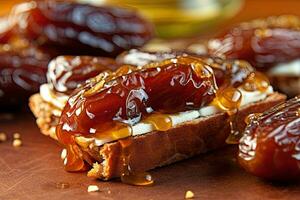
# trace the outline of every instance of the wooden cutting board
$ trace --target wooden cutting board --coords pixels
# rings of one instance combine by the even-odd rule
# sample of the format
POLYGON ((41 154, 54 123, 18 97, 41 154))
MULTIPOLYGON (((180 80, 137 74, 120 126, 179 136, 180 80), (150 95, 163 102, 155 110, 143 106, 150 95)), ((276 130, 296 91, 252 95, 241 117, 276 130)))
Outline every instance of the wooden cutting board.
POLYGON ((234 147, 230 147, 208 154, 200 156, 175 164, 155 170, 151 172, 156 181, 155 185, 150 187, 141 187, 126 185, 116 180, 109 182, 104 182, 91 179, 86 177, 85 173, 68 173, 64 171, 60 156, 61 148, 55 141, 40 134, 33 117, 28 114, 17 114, 18 117, 8 120, 2 120, 0 123, 0 130, 9 135, 8 141, 0 144, 0 200, 29 200, 33 199, 54 200, 80 200, 95 199, 99 200, 122 199, 126 200, 141 199, 184 199, 185 192, 189 190, 193 191, 195 195, 195 199, 241 199, 245 200, 260 199, 300 199, 300 183, 288 184, 277 184, 263 181, 244 172, 236 163, 234 152, 234 147), (23 146, 18 148, 12 146, 12 133, 18 132, 22 135, 23 146), (101 192, 93 193, 87 193, 87 187, 92 184, 98 185, 101 192))

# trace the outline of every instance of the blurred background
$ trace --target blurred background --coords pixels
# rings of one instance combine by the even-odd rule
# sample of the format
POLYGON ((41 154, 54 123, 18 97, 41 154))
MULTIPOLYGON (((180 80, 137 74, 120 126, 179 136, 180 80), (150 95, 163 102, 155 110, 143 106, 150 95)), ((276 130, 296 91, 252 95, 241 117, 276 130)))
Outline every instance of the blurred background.
MULTIPOLYGON (((158 36, 164 38, 195 37, 211 36, 215 33, 238 22, 245 21, 255 18, 283 14, 299 14, 300 4, 300 0, 154 0, 150 1, 134 0, 79 0, 77 1, 88 2, 95 4, 105 3, 136 8, 155 23, 158 36)), ((14 4, 22 2, 22 0, 0 0, 0 16, 7 14, 14 4)))

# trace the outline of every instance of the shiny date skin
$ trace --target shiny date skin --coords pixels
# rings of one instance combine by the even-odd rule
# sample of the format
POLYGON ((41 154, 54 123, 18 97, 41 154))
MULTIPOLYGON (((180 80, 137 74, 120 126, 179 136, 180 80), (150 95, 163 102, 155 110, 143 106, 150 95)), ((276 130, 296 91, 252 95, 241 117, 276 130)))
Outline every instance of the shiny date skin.
POLYGON ((164 61, 154 66, 148 66, 142 69, 134 71, 128 74, 120 75, 116 77, 109 77, 112 75, 101 74, 96 78, 72 95, 63 111, 57 130, 57 134, 60 141, 64 141, 68 135, 80 134, 85 135, 89 134, 91 130, 100 133, 115 125, 116 121, 130 125, 133 125, 139 122, 142 118, 155 111, 166 113, 170 113, 197 108, 208 104, 214 97, 215 83, 211 72, 206 66, 194 59, 186 57, 178 57, 178 58, 164 61))
POLYGON ((142 66, 147 65, 153 63, 158 63, 163 61, 163 60, 175 58, 178 56, 190 56, 198 59, 198 61, 208 65, 213 68, 214 72, 214 76, 216 77, 217 85, 219 86, 223 85, 225 80, 224 77, 226 77, 226 85, 230 85, 235 87, 240 85, 253 71, 254 73, 254 68, 248 63, 244 61, 240 60, 225 60, 221 58, 217 57, 198 55, 188 52, 172 51, 174 52, 152 52, 133 49, 120 55, 116 59, 117 63, 122 64, 126 64, 136 66, 142 66))
POLYGON ((300 57, 300 18, 296 16, 284 15, 282 16, 274 16, 263 19, 259 19, 248 22, 242 23, 208 42, 208 50, 209 54, 220 56, 223 55, 229 59, 243 59, 249 62, 260 71, 265 71, 277 64, 291 61, 300 57))
POLYGON ((229 84, 234 80, 234 84, 242 84, 243 80, 247 77, 248 71, 244 70, 243 66, 236 64, 231 70, 227 70, 229 67, 225 61, 222 65, 212 60, 196 57, 186 55, 182 55, 172 59, 168 59, 160 62, 154 62, 142 67, 131 67, 127 65, 120 68, 115 72, 105 72, 90 80, 87 84, 82 87, 77 89, 71 96, 66 106, 63 111, 57 131, 58 138, 62 141, 70 139, 69 135, 79 134, 86 135, 92 132, 100 133, 114 127, 120 123, 129 125, 133 125, 137 123, 153 112, 168 113, 175 113, 192 109, 199 108, 208 104, 214 99, 217 88, 229 84), (240 79, 231 79, 237 71, 240 79), (238 70, 240 66, 243 70, 238 70), (214 73, 219 72, 218 76, 214 73), (245 76, 244 72, 247 72, 245 76))
POLYGON ((113 57, 124 51, 136 47, 140 47, 153 37, 153 29, 150 23, 145 20, 134 11, 116 7, 102 6, 97 7, 92 5, 72 2, 65 2, 57 0, 45 0, 21 4, 18 12, 13 12, 10 18, 12 24, 17 23, 18 34, 22 35, 32 41, 36 41, 38 44, 61 50, 66 55, 83 55, 81 54, 92 55, 113 57), (27 10, 23 8, 27 6, 27 10))
POLYGON ((300 180, 300 96, 299 96, 289 100, 285 103, 277 106, 261 115, 255 115, 249 117, 250 121, 246 129, 245 134, 240 140, 239 149, 239 157, 238 155, 239 162, 244 169, 253 174, 260 177, 272 180, 282 180, 280 181, 296 180, 300 180))
POLYGON ((27 99, 32 93, 38 92, 40 84, 45 83, 46 81, 46 76, 47 66, 52 56, 47 53, 41 49, 31 45, 26 41, 18 41, 17 44, 10 44, 0 45, 0 96, 1 108, 7 108, 11 106, 19 105, 23 102, 27 101, 27 99))
POLYGON ((96 76, 104 71, 112 71, 116 70, 119 66, 114 59, 103 57, 79 56, 59 56, 50 62, 47 74, 48 83, 50 83, 55 91, 62 93, 70 94, 74 89, 83 84, 89 79, 96 76))

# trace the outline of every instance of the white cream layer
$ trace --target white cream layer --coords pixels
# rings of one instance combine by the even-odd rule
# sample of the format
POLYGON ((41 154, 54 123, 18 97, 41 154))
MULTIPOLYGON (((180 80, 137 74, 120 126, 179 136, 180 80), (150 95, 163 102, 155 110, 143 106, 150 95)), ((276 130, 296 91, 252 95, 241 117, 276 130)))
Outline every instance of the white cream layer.
POLYGON ((275 66, 271 68, 268 72, 269 75, 272 76, 296 76, 300 77, 300 59, 296 59, 294 60, 286 63, 282 63, 275 66))
MULTIPOLYGON (((170 115, 172 122, 172 127, 201 117, 205 117, 222 112, 223 111, 214 105, 210 105, 202 108, 198 110, 187 111, 176 114, 170 115)), ((67 102, 68 96, 62 96, 56 97, 54 93, 49 84, 45 84, 41 86, 40 93, 44 101, 52 104, 62 109, 67 102)), ((243 106, 265 99, 269 94, 273 93, 273 89, 270 85, 269 88, 264 92, 257 91, 253 92, 248 92, 240 88, 240 92, 242 93, 242 97, 241 106, 243 106)), ((132 127, 133 136, 142 135, 150 132, 155 130, 152 124, 148 123, 140 122, 132 127)), ((101 146, 106 143, 113 141, 113 139, 106 138, 108 139, 97 139, 93 140, 93 144, 97 146, 101 146)), ((91 142, 91 139, 86 139, 86 143, 87 141, 91 142)), ((81 136, 80 138, 84 140, 81 136)))

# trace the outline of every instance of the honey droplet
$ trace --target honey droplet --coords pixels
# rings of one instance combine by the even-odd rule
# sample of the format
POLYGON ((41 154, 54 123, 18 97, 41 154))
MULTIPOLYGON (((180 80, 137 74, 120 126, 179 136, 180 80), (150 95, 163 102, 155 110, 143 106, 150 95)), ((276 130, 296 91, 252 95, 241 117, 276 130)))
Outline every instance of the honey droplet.
POLYGON ((265 92, 268 88, 270 85, 270 83, 267 77, 263 74, 259 72, 253 72, 255 73, 251 73, 245 81, 243 85, 243 89, 245 89, 247 91, 254 91, 259 90, 257 91, 265 92))
POLYGON ((59 183, 55 183, 57 184, 55 185, 57 189, 66 189, 70 187, 70 184, 66 182, 57 182, 59 183))
POLYGON ((251 113, 253 114, 249 114, 245 119, 246 120, 244 120, 247 125, 251 123, 251 121, 256 120, 263 114, 261 113, 251 113))
POLYGON ((132 185, 141 186, 148 186, 153 185, 154 181, 150 173, 144 172, 141 172, 137 173, 125 173, 121 175, 121 181, 124 183, 132 185))
POLYGON ((156 114, 152 114, 143 121, 152 124, 155 128, 156 130, 161 131, 165 131, 169 130, 172 126, 172 120, 169 115, 163 114, 158 114, 154 113, 156 114))
POLYGON ((118 69, 115 73, 116 76, 121 76, 132 72, 136 70, 136 67, 134 66, 128 65, 124 65, 118 69))
POLYGON ((236 127, 235 127, 233 122, 230 119, 229 125, 230 123, 230 129, 231 131, 229 135, 226 140, 226 143, 229 144, 238 144, 241 137, 242 137, 242 133, 238 131, 237 131, 236 127))
POLYGON ((122 147, 121 158, 123 158, 123 167, 121 175, 121 181, 124 183, 132 185, 141 186, 148 186, 153 184, 154 182, 151 175, 149 173, 145 172, 133 172, 130 165, 130 146, 132 145, 132 141, 131 138, 127 138, 119 141, 122 147))
POLYGON ((231 115, 231 112, 239 108, 242 99, 242 95, 241 93, 238 89, 231 87, 226 87, 228 88, 221 89, 217 91, 216 98, 215 100, 218 106, 223 110, 230 112, 229 114, 231 115))
POLYGON ((91 137, 96 138, 102 140, 108 140, 110 141, 117 140, 121 139, 126 138, 132 135, 132 129, 130 126, 120 123, 118 123, 114 125, 116 126, 111 127, 104 131, 97 132, 94 134, 90 135, 91 137))
POLYGON ((86 167, 82 157, 82 153, 78 146, 76 145, 69 145, 69 147, 67 149, 67 155, 64 161, 64 163, 66 171, 81 171, 85 169, 85 167, 86 167))

